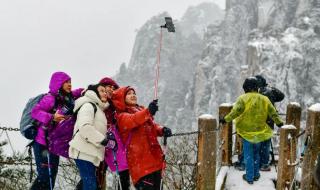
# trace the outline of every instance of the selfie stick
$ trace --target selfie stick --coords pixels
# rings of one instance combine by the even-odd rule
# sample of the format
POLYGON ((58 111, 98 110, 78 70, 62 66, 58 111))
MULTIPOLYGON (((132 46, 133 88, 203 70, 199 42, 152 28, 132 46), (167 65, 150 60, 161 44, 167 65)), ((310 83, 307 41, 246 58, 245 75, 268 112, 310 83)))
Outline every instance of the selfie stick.
POLYGON ((172 18, 170 17, 165 17, 165 21, 166 23, 165 25, 161 25, 160 28, 159 46, 158 50, 157 51, 157 57, 156 72, 156 76, 154 86, 154 100, 158 99, 158 88, 159 74, 160 58, 162 46, 162 42, 163 28, 167 28, 168 32, 175 32, 174 23, 173 25, 172 18))

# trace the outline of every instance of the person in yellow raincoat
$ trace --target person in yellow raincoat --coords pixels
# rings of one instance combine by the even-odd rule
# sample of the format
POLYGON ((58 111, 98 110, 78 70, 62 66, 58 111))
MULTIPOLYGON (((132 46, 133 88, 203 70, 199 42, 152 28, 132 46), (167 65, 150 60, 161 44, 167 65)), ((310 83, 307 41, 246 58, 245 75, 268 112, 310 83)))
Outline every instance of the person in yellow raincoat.
POLYGON ((244 160, 245 160, 246 174, 243 175, 243 179, 249 183, 249 184, 253 184, 253 181, 257 181, 260 177, 259 169, 260 167, 260 157, 259 153, 261 144, 260 143, 272 137, 273 132, 266 122, 268 115, 280 128, 283 124, 283 121, 279 117, 276 110, 268 98, 258 93, 258 80, 254 77, 248 77, 244 82, 243 87, 245 94, 241 95, 237 100, 230 113, 223 118, 224 122, 230 122, 235 119, 236 130, 239 135, 243 138, 244 160))

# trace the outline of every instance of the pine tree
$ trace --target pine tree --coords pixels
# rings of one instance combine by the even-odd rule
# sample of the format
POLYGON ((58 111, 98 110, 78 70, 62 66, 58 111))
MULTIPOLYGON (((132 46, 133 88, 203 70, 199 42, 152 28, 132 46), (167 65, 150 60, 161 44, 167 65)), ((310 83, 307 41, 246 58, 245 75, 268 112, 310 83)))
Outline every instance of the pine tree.
POLYGON ((29 177, 29 173, 27 169, 29 167, 26 165, 18 165, 12 164, 17 162, 20 163, 24 159, 23 155, 19 154, 16 154, 11 157, 6 156, 3 151, 3 147, 8 143, 5 141, 1 142, 0 143, 0 185, 1 189, 6 190, 19 190, 26 189, 28 182, 29 177))

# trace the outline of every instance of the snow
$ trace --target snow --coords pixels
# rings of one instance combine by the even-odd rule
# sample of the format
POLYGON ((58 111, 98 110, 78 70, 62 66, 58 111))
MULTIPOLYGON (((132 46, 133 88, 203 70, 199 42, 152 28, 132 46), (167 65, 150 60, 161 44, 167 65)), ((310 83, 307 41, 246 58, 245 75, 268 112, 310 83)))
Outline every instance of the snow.
POLYGON ((220 107, 232 107, 234 105, 231 103, 224 103, 220 104, 220 107))
POLYGON ((285 125, 280 128, 284 129, 296 129, 296 127, 292 125, 285 125))
POLYGON ((243 171, 239 171, 233 168, 233 167, 229 169, 227 176, 225 189, 234 190, 258 190, 256 189, 263 190, 271 190, 275 189, 274 184, 272 180, 276 179, 277 177, 274 166, 272 166, 270 172, 260 172, 261 178, 257 181, 255 181, 253 185, 249 185, 247 182, 242 179, 242 175, 246 173, 243 171))
POLYGON ((317 104, 314 104, 310 107, 309 108, 310 111, 319 112, 320 112, 320 103, 315 103, 317 104))
POLYGON ((297 102, 290 102, 289 104, 293 105, 297 107, 301 107, 301 105, 297 102))
POLYGON ((221 167, 220 171, 216 178, 216 184, 215 189, 219 190, 219 188, 220 190, 222 186, 224 181, 225 177, 226 176, 229 169, 230 168, 226 166, 222 166, 224 167, 221 167))
POLYGON ((211 119, 214 119, 214 117, 210 114, 203 114, 198 118, 203 119, 209 119, 207 120, 211 119))
POLYGON ((310 18, 308 17, 304 17, 303 20, 304 23, 310 25, 311 25, 310 18))

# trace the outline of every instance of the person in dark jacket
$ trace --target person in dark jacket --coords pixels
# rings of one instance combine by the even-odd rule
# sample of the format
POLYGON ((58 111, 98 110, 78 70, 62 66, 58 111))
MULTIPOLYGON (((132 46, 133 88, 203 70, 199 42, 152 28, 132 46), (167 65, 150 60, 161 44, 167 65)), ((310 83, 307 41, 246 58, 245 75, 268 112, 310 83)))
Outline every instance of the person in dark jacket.
MULTIPOLYGON (((255 78, 257 79, 258 83, 259 93, 269 98, 269 99, 273 105, 277 102, 279 102, 283 100, 285 96, 284 95, 281 91, 274 87, 270 87, 267 83, 265 78, 264 77, 260 75, 256 75, 255 78)), ((260 170, 263 171, 269 171, 271 170, 270 165, 270 152, 271 142, 271 138, 261 143, 260 162, 260 170)), ((272 119, 268 117, 267 122, 268 126, 269 125, 271 129, 274 129, 274 123, 272 119)))

